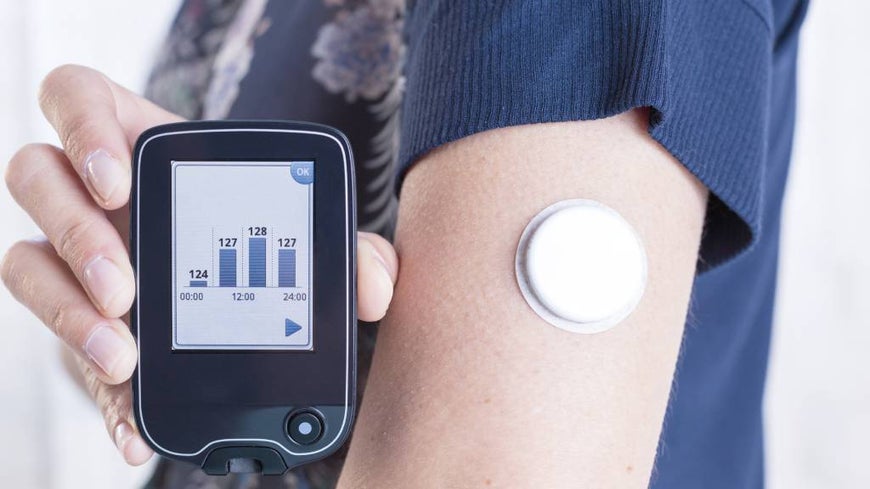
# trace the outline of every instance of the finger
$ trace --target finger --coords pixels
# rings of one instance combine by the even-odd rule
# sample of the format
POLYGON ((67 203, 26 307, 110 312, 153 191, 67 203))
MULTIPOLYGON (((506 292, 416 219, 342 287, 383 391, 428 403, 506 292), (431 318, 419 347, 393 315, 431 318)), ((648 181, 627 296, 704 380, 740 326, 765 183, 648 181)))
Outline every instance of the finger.
POLYGON ((51 71, 41 84, 39 95, 40 105, 47 119, 57 132, 64 148, 77 173, 85 183, 96 202, 106 209, 117 209, 128 201, 130 189, 130 157, 132 144, 142 131, 152 126, 181 120, 177 115, 172 114, 119 86, 97 71, 80 66, 65 65, 51 71))
POLYGON ((118 317, 129 309, 135 293, 133 273, 123 240, 107 218, 105 212, 95 205, 72 170, 63 152, 49 145, 36 144, 26 146, 17 152, 9 162, 6 175, 7 186, 15 199, 43 231, 84 287, 96 307, 107 317, 118 317))
POLYGON ((108 385, 100 381, 99 376, 95 374, 89 365, 80 363, 80 369, 85 384, 89 392, 101 411, 106 428, 116 447, 128 464, 136 466, 144 464, 152 457, 153 452, 144 441, 139 433, 133 418, 132 405, 132 393, 129 381, 119 385, 108 385))
POLYGON ((360 232, 358 236, 357 256, 358 268, 358 310, 359 318, 364 321, 376 321, 381 319, 386 313, 393 295, 393 287, 398 275, 398 258, 392 246, 383 238, 375 234, 360 232))
POLYGON ((92 305, 73 276, 48 243, 44 241, 21 241, 12 246, 4 258, 0 270, 3 281, 15 298, 29 309, 57 336, 62 340, 90 365, 103 382, 117 384, 128 379, 136 366, 137 352, 135 343, 128 328, 121 320, 103 318, 92 305))

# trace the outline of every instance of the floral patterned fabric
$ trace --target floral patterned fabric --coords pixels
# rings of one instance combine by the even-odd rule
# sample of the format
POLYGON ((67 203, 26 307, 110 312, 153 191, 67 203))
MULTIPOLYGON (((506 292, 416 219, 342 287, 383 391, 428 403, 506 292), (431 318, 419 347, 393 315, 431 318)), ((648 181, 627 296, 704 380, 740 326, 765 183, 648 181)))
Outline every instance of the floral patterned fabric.
MULTIPOLYGON (((149 80, 146 96, 160 105, 190 119, 291 119, 324 123, 341 129, 349 138, 355 153, 359 228, 392 238, 396 207, 394 176, 398 145, 399 111, 404 83, 401 74, 405 51, 402 35, 405 0, 186 0, 182 5, 149 80)), ((345 449, 331 457, 290 472, 281 477, 240 474, 218 477, 208 476, 194 466, 162 459, 147 488, 159 489, 223 489, 321 488, 334 487, 343 462, 345 449)), ((375 324, 362 324, 359 331, 358 390, 362 395, 376 335, 375 324)))

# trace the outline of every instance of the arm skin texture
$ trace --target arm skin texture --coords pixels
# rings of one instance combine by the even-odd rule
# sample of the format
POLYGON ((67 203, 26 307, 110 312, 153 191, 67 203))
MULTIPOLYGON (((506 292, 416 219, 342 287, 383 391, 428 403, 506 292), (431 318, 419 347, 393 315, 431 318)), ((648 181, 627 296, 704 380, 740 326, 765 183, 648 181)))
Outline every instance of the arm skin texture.
POLYGON ((504 128, 478 134, 441 147, 421 159, 409 172, 403 186, 396 243, 402 265, 393 304, 381 326, 375 357, 340 487, 352 488, 411 487, 603 487, 640 488, 648 486, 686 317, 707 200, 707 190, 646 132, 648 111, 639 109, 609 119, 504 128), (594 335, 573 334, 555 328, 536 316, 521 296, 514 275, 514 259, 518 238, 531 217, 551 203, 570 198, 595 199, 619 211, 640 233, 649 257, 648 289, 634 314, 609 331, 594 335))

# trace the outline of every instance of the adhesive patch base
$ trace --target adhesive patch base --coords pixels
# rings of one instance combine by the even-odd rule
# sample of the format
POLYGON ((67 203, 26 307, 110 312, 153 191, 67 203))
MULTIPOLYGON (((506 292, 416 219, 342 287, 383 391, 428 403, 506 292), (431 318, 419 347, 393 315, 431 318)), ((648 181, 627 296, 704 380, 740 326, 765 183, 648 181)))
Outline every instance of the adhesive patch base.
POLYGON ((647 271, 646 255, 639 236, 628 222, 614 210, 596 201, 581 199, 559 201, 548 207, 533 218, 524 231, 519 242, 515 264, 518 283, 525 299, 536 313, 552 325, 571 332, 591 334, 607 330, 626 318, 638 304, 645 288, 647 271))

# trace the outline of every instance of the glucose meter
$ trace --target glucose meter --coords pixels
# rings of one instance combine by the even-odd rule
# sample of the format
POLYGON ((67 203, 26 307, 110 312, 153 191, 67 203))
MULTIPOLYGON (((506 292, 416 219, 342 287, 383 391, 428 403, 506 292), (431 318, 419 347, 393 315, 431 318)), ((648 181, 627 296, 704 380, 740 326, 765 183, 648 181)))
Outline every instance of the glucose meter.
POLYGON ((130 247, 138 289, 130 320, 139 348, 139 363, 133 377, 134 413, 142 438, 160 455, 201 465, 211 475, 245 470, 276 474, 334 453, 348 436, 354 415, 356 368, 356 231, 353 161, 348 141, 336 128, 297 122, 221 121, 179 123, 151 128, 141 135, 134 150, 130 247))

